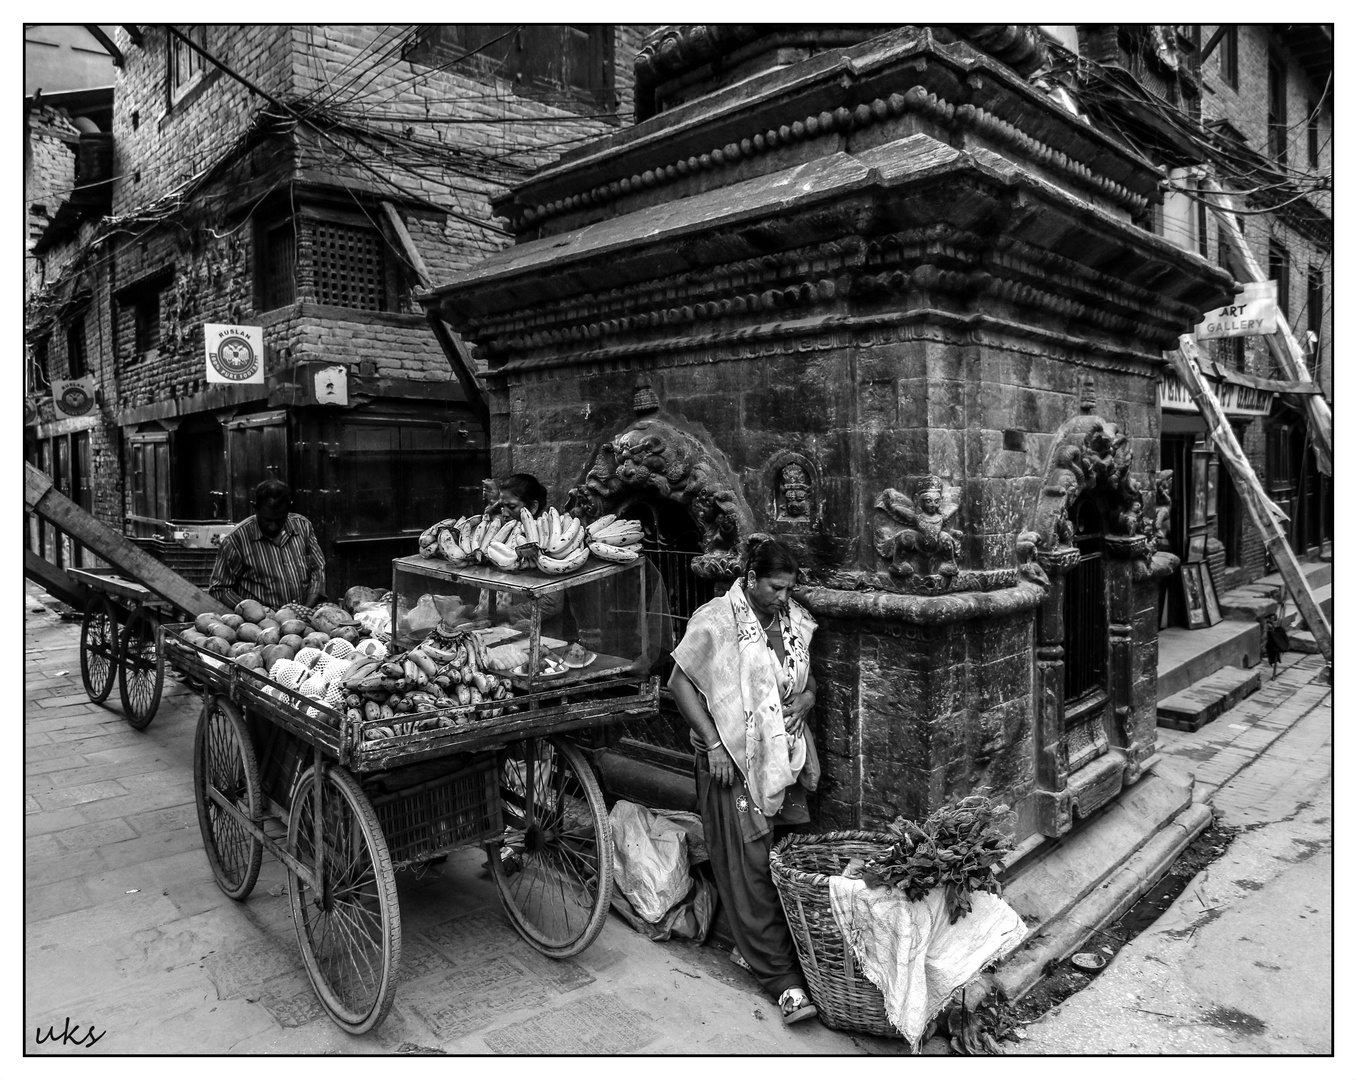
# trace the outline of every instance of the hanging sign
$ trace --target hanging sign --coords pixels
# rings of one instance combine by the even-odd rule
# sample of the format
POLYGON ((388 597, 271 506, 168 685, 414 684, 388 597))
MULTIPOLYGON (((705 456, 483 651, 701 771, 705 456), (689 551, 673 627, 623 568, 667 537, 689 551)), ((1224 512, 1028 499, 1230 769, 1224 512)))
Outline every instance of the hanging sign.
POLYGON ((1275 281, 1245 283, 1233 303, 1205 313, 1203 320, 1195 329, 1196 339, 1201 340, 1276 333, 1277 327, 1277 286, 1275 281))
MULTIPOLYGON (((1213 379, 1203 374, 1205 380, 1215 394, 1224 412, 1232 416, 1263 416, 1268 414, 1275 395, 1265 389, 1233 381, 1213 379)), ((1172 370, 1164 369, 1161 373, 1159 385, 1159 403, 1162 410, 1171 412, 1194 413, 1198 411, 1188 389, 1172 370)))
POLYGON ((87 375, 80 379, 72 380, 53 380, 52 387, 54 411, 60 416, 72 418, 85 416, 92 412, 95 406, 95 387, 93 375, 87 375))
POLYGON ((204 333, 206 357, 206 378, 208 383, 259 384, 264 383, 263 359, 264 358, 262 327, 213 324, 204 324, 204 333))

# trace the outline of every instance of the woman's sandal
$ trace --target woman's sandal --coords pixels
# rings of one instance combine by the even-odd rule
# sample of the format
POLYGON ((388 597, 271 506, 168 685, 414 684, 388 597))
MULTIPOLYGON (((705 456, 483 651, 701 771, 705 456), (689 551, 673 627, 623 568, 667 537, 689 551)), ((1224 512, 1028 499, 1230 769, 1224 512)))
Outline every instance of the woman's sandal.
POLYGON ((818 1009, 810 1000, 805 991, 799 987, 793 987, 784 991, 779 1000, 783 1023, 789 1025, 814 1017, 818 1015, 818 1009))
POLYGON ((742 955, 737 948, 733 948, 730 953, 730 958, 731 962, 747 971, 753 972, 749 964, 742 955))

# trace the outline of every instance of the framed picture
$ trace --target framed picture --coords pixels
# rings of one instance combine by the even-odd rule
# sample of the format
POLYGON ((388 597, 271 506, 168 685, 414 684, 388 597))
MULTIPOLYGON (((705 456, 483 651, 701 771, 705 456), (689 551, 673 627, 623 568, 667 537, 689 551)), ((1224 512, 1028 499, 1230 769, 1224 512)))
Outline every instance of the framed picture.
POLYGON ((1217 516, 1217 501, 1220 467, 1218 456, 1212 456, 1209 461, 1208 468, 1206 514, 1209 519, 1217 516))
POLYGON ((1203 628, 1210 625, 1205 605, 1202 582, 1202 563, 1185 564, 1180 567, 1180 577, 1188 628, 1193 629, 1203 628))
POLYGON ((1220 622, 1222 618, 1217 595, 1209 565, 1201 564, 1201 583, 1206 613, 1210 626, 1220 622))
POLYGON ((1187 556, 1185 562, 1194 563, 1202 562, 1205 558, 1205 552, 1207 537, 1205 533, 1200 533, 1189 537, 1187 556))
POLYGON ((1192 455, 1192 482, 1189 527, 1204 527, 1207 523, 1209 464, 1211 454, 1195 450, 1192 455))

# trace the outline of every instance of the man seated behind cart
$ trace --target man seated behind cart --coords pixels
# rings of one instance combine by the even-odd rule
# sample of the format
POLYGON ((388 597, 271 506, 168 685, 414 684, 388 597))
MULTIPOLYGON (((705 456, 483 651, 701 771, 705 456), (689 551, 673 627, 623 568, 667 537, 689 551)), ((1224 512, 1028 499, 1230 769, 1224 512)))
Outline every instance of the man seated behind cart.
POLYGON ((310 607, 323 597, 325 559, 310 521, 302 515, 289 512, 292 491, 284 482, 270 478, 256 486, 254 498, 255 514, 241 521, 221 542, 207 592, 233 608, 245 599, 254 599, 273 610, 295 601, 310 607))

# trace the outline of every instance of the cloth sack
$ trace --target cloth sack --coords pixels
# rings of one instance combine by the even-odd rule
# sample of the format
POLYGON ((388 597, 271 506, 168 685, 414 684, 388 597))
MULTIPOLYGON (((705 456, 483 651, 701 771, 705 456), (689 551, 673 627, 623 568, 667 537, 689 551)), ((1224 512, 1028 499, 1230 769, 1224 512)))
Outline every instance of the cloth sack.
POLYGON ((882 992, 887 1016, 915 1051, 929 1022, 935 1018, 956 991, 967 984, 982 968, 1017 948, 1028 935, 1021 917, 999 897, 983 891, 971 894, 972 911, 952 925, 949 920, 944 889, 934 888, 920 901, 909 901, 902 891, 885 886, 868 886, 862 879, 831 875, 828 882, 833 915, 864 975, 882 992))
POLYGON ((643 805, 620 799, 614 806, 609 816, 612 831, 615 883, 640 918, 649 923, 660 923, 671 909, 685 898, 693 884, 689 871, 687 833, 682 826, 655 815, 643 805))

